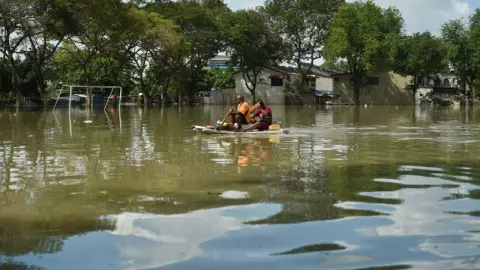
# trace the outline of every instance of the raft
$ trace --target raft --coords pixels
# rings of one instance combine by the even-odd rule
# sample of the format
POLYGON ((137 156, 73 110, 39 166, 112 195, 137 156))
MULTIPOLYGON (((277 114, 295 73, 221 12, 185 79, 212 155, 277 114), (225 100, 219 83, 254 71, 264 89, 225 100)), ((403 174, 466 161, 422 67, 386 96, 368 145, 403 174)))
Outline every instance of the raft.
POLYGON ((213 127, 202 126, 198 125, 192 125, 193 130, 196 131, 202 132, 208 134, 228 134, 233 135, 231 134, 240 135, 261 135, 266 134, 264 135, 273 134, 288 134, 289 132, 290 131, 284 129, 268 130, 265 131, 251 130, 243 132, 239 131, 219 130, 217 130, 213 127))

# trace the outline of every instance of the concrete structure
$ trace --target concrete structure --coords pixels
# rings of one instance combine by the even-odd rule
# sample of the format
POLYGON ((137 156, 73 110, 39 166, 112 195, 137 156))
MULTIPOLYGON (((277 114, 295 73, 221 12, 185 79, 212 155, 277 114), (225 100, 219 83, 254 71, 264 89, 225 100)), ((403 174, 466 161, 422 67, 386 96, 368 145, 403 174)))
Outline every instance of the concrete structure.
MULTIPOLYGON (((456 106, 461 105, 464 101, 464 92, 461 85, 458 82, 457 76, 451 73, 447 74, 433 74, 424 79, 416 93, 415 100, 415 105, 427 104, 450 105, 456 106)), ((468 85, 466 86, 467 94, 470 90, 468 85)))
MULTIPOLYGON (((300 94, 293 89, 295 80, 301 78, 301 73, 297 68, 281 66, 267 66, 262 71, 258 79, 256 90, 256 100, 263 99, 268 105, 293 104, 355 104, 352 76, 340 70, 331 70, 316 66, 311 67, 310 75, 309 91, 300 94)), ((408 105, 419 104, 428 95, 444 99, 444 96, 458 96, 462 92, 456 76, 452 74, 433 74, 424 80, 414 97, 409 87, 411 80, 410 76, 405 77, 388 70, 371 75, 368 79, 369 84, 361 89, 360 100, 361 105, 408 105)), ((205 104, 234 104, 236 95, 242 94, 250 104, 253 100, 252 95, 245 84, 242 72, 236 72, 235 77, 235 89, 211 91, 210 96, 205 98, 205 104)))
MULTIPOLYGON (((311 91, 304 93, 296 93, 288 91, 288 86, 293 86, 294 81, 301 78, 301 73, 296 68, 281 66, 265 66, 261 72, 257 80, 257 84, 255 94, 257 100, 262 99, 266 104, 273 105, 282 105, 286 104, 289 98, 295 97, 300 100, 303 104, 323 104, 328 100, 333 98, 333 91, 334 79, 330 76, 336 72, 326 70, 315 66, 309 74, 311 91)), ((231 104, 235 102, 235 95, 243 95, 249 103, 253 103, 253 97, 250 91, 247 87, 242 72, 237 72, 235 75, 235 90, 230 89, 211 91, 208 97, 204 98, 206 104, 231 104)))
MULTIPOLYGON (((414 102, 412 92, 407 88, 410 83, 411 79, 410 77, 404 77, 391 71, 385 71, 383 72, 379 72, 368 78, 368 85, 361 90, 360 99, 360 104, 375 105, 412 105, 414 102)), ((337 97, 349 104, 355 104, 352 76, 347 73, 342 74, 336 74, 332 75, 334 82, 334 92, 337 97)))
POLYGON ((236 94, 235 88, 228 88, 230 89, 217 90, 213 90, 209 92, 209 95, 204 97, 204 104, 235 104, 236 94))
MULTIPOLYGON (((292 82, 292 76, 295 76, 295 74, 287 72, 279 67, 265 67, 258 76, 256 90, 255 92, 256 100, 262 99, 265 103, 270 105, 279 104, 285 104, 285 89, 287 84, 292 82)), ((253 101, 253 97, 249 89, 247 88, 245 80, 242 72, 237 72, 235 75, 235 86, 237 95, 243 95, 247 101, 251 104, 253 101)))

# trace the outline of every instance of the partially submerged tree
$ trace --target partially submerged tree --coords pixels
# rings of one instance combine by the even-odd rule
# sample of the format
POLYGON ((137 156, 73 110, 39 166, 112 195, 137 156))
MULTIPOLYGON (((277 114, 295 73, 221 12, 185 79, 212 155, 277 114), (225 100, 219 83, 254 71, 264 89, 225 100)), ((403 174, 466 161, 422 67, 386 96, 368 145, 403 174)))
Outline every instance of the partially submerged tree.
POLYGON ((23 52, 27 61, 31 67, 34 75, 37 86, 37 90, 45 105, 47 97, 46 93, 45 74, 46 69, 50 61, 53 57, 57 49, 67 35, 75 33, 78 29, 78 25, 70 6, 66 2, 58 0, 41 0, 32 2, 32 10, 35 19, 22 23, 22 31, 25 33, 27 41, 24 47, 23 52))
POLYGON ((400 44, 394 67, 394 71, 403 76, 412 76, 410 88, 414 97, 418 88, 423 80, 428 78, 431 75, 442 71, 447 67, 446 62, 446 52, 445 47, 440 39, 435 37, 429 31, 422 33, 416 33, 410 36, 405 36, 400 44))
POLYGON ((26 0, 11 0, 7 1, 1 1, 0 6, 0 52, 5 59, 6 59, 10 69, 11 75, 11 82, 15 95, 16 103, 16 107, 19 107, 22 98, 20 84, 20 78, 18 72, 18 65, 19 61, 16 61, 19 56, 22 44, 27 37, 27 35, 22 26, 26 24, 31 20, 34 20, 30 1, 26 0))
POLYGON ((471 89, 475 92, 479 90, 480 82, 480 73, 479 75, 480 67, 480 9, 477 8, 474 13, 470 18, 470 29, 471 42, 473 50, 473 56, 471 60, 474 62, 473 65, 477 71, 475 78, 471 78, 471 89))
POLYGON ((480 68, 480 10, 477 9, 474 14, 470 18, 470 25, 465 25, 459 20, 452 20, 442 25, 442 37, 447 47, 449 63, 458 77, 463 89, 466 90, 467 85, 472 86, 479 77, 478 72, 480 68))
POLYGON ((183 36, 178 32, 178 28, 172 21, 164 19, 156 13, 142 10, 133 10, 135 15, 143 31, 140 32, 136 46, 131 49, 131 63, 135 71, 135 78, 140 91, 144 95, 145 105, 149 103, 150 92, 145 81, 147 75, 147 71, 153 66, 155 61, 162 61, 165 56, 169 56, 175 49, 175 47, 180 46, 182 41, 183 36))
POLYGON ((367 79, 368 75, 393 65, 394 59, 403 29, 403 20, 398 10, 392 7, 383 9, 375 5, 372 0, 368 0, 364 2, 357 2, 347 3, 340 7, 334 15, 331 26, 326 46, 326 59, 334 62, 339 59, 343 59, 347 61, 348 65, 348 70, 353 80, 353 86, 356 106, 360 104, 360 95, 362 87, 367 79))
MULTIPOLYGON (((129 6, 125 4, 120 0, 106 0, 102 1, 88 0, 79 0, 72 3, 72 9, 75 13, 78 20, 80 29, 77 34, 70 37, 60 49, 61 53, 69 54, 74 66, 81 69, 82 75, 82 80, 76 83, 87 85, 92 85, 94 80, 95 75, 101 65, 92 64, 99 58, 103 58, 102 51, 116 42, 113 38, 118 31, 124 31, 122 22, 129 10, 129 6)), ((91 101, 92 89, 87 88, 87 92, 86 107, 91 106, 91 101)))
POLYGON ((215 0, 204 0, 200 1, 182 0, 177 1, 169 0, 162 0, 147 5, 147 10, 156 12, 165 18, 173 21, 179 26, 181 31, 185 37, 186 42, 181 50, 176 51, 178 57, 178 52, 183 52, 182 61, 176 61, 176 69, 177 73, 172 74, 171 78, 175 78, 177 86, 179 105, 183 95, 192 96, 196 90, 196 83, 202 79, 202 70, 206 65, 208 60, 213 57, 224 48, 224 43, 221 32, 219 30, 218 20, 221 15, 230 11, 223 1, 215 0))
POLYGON ((272 64, 281 59, 281 53, 282 43, 280 38, 268 27, 265 17, 257 11, 251 10, 241 10, 223 17, 222 27, 227 41, 227 50, 231 52, 233 65, 239 69, 242 73, 245 85, 252 95, 254 104, 256 101, 256 89, 262 69, 265 65, 272 64))
POLYGON ((266 0, 264 10, 272 19, 272 24, 275 28, 275 32, 279 34, 284 41, 285 45, 286 60, 292 64, 296 65, 299 71, 302 73, 304 82, 314 65, 314 61, 324 56, 324 47, 329 28, 330 23, 334 13, 346 1, 342 0, 266 0))

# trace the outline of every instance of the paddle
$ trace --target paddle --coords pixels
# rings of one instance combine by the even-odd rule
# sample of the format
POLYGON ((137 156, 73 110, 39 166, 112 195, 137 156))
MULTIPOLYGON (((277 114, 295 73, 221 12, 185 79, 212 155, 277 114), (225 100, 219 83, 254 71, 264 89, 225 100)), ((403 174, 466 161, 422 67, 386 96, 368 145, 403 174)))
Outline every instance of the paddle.
POLYGON ((229 111, 223 120, 218 130, 218 134, 220 132, 221 128, 222 128, 224 123, 226 119, 230 114, 230 109, 229 111))

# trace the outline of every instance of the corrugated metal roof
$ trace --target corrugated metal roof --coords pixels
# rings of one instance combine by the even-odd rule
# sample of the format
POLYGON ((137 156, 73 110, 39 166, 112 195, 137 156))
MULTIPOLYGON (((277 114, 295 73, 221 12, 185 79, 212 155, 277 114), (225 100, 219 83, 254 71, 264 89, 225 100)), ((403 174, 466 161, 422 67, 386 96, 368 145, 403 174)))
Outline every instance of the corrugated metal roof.
POLYGON ((223 61, 227 60, 225 61, 231 60, 231 57, 227 56, 217 56, 208 60, 211 61, 223 61))

